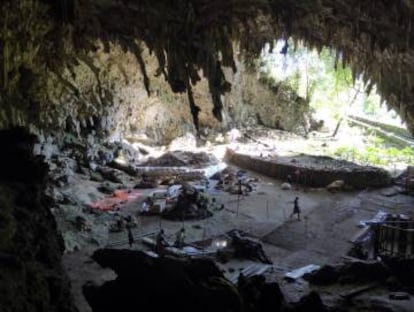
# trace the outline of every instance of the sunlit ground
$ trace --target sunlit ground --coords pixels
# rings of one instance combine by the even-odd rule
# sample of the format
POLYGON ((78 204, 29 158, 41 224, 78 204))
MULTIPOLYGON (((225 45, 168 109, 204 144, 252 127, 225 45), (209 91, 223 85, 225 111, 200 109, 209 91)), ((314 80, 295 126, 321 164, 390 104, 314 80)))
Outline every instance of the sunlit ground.
MULTIPOLYGON (((256 156, 270 157, 285 156, 292 156, 301 154, 305 154, 323 156, 329 156, 338 159, 351 161, 361 165, 382 167, 397 175, 409 165, 413 163, 414 157, 414 150, 410 147, 393 147, 384 140, 374 135, 366 133, 367 131, 358 127, 352 127, 344 123, 335 137, 332 137, 333 129, 329 129, 325 132, 312 132, 307 139, 301 136, 286 132, 276 130, 264 129, 257 138, 257 142, 252 142, 240 143, 236 142, 230 143, 226 146, 238 151, 238 152, 256 156)), ((220 159, 223 153, 223 146, 212 151, 220 159)))
POLYGON ((194 152, 205 152, 215 155, 217 159, 223 160, 227 147, 238 152, 255 156, 269 157, 290 156, 305 154, 319 156, 329 156, 336 159, 349 161, 366 166, 375 166, 385 168, 395 176, 414 163, 414 149, 408 144, 404 146, 398 146, 376 135, 375 132, 369 131, 358 126, 351 126, 346 122, 342 123, 336 136, 332 136, 337 123, 329 120, 321 130, 309 133, 308 138, 288 132, 258 126, 247 129, 234 129, 224 134, 217 134, 216 138, 208 142, 203 146, 196 147, 196 138, 190 133, 183 138, 178 138, 176 142, 167 146, 155 147, 137 143, 131 145, 137 148, 144 148, 149 152, 147 157, 152 157, 156 158, 167 152, 176 150, 194 152), (249 138, 244 135, 247 134, 249 138))
POLYGON ((301 97, 308 100, 315 119, 324 121, 327 131, 311 133, 308 139, 292 135, 281 135, 271 130, 259 140, 269 147, 259 144, 247 144, 238 148, 244 152, 257 155, 292 155, 301 153, 317 155, 329 156, 354 162, 361 165, 370 165, 382 167, 392 172, 398 173, 414 162, 413 142, 409 139, 397 145, 395 140, 377 136, 373 130, 367 130, 360 127, 350 127, 346 122, 342 124, 334 139, 332 135, 339 119, 349 116, 357 116, 399 127, 404 127, 397 113, 389 108, 381 97, 375 85, 370 85, 371 81, 362 75, 353 75, 350 67, 341 65, 341 54, 327 48, 317 51, 313 49, 308 49, 304 43, 290 40, 286 49, 285 40, 278 40, 274 50, 264 49, 261 58, 261 68, 262 76, 275 85, 282 84, 288 85, 301 97))

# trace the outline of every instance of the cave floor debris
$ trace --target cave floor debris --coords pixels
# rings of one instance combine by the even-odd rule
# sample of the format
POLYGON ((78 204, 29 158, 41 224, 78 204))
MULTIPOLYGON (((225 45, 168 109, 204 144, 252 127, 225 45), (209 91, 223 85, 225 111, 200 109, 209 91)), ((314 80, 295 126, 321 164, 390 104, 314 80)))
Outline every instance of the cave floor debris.
MULTIPOLYGON (((352 246, 350 241, 361 230, 358 226, 361 220, 369 220, 380 210, 392 213, 412 214, 411 208, 414 203, 414 198, 400 194, 390 197, 384 196, 386 189, 329 193, 325 188, 294 187, 289 190, 282 190, 281 186, 284 181, 269 178, 252 172, 247 172, 253 177, 258 177, 257 188, 246 196, 240 196, 214 189, 214 183, 210 183, 207 192, 211 198, 215 197, 219 204, 224 204, 225 209, 214 212, 212 217, 201 220, 175 221, 162 219, 157 215, 141 216, 139 212, 143 200, 156 189, 141 189, 142 196, 125 204, 119 212, 123 215, 134 215, 137 220, 137 226, 132 229, 133 236, 138 238, 149 233, 157 233, 161 226, 165 231, 168 240, 173 241, 177 231, 184 226, 186 230, 186 242, 194 242, 222 234, 232 229, 239 229, 260 240, 266 253, 274 263, 270 269, 264 270, 263 275, 280 283, 286 298, 293 302, 297 301, 312 288, 308 283, 300 278, 293 282, 288 282, 283 278, 287 272, 312 264, 319 265, 340 262, 352 246), (293 199, 299 197, 302 214, 301 222, 290 216, 293 210, 293 199)), ((72 281, 73 293, 80 311, 91 311, 82 294, 82 286, 88 279, 99 283, 113 278, 113 273, 98 266, 88 258, 98 246, 92 246, 64 255, 64 264, 72 281)), ((99 192, 90 191, 98 184, 78 175, 76 184, 70 192, 84 203, 99 199, 99 192)), ((255 267, 255 261, 235 261, 221 267, 232 280, 238 272, 263 269, 255 267)), ((352 290, 340 285, 336 287, 316 287, 327 305, 337 304, 339 294, 352 290)), ((126 231, 108 233, 107 245, 116 248, 129 248, 126 231)), ((376 288, 361 294, 361 298, 370 294, 385 300, 389 294, 383 289, 376 288)), ((137 238, 132 248, 137 249, 145 248, 137 238)), ((412 301, 405 302, 397 301, 398 306, 410 305, 412 301)), ((132 178, 126 186, 131 188, 135 182, 132 178)))
MULTIPOLYGON (((177 231, 184 226, 186 230, 186 242, 196 242, 220 235, 232 229, 238 229, 261 241, 265 252, 274 263, 271 267, 257 266, 257 262, 249 260, 233 260, 221 266, 227 277, 234 280, 240 272, 260 271, 267 279, 278 282, 287 300, 291 302, 296 302, 311 290, 318 290, 326 305, 335 306, 344 299, 339 295, 365 285, 347 285, 313 286, 301 278, 294 281, 285 280, 285 274, 296 269, 312 264, 321 266, 332 263, 343 262, 345 256, 352 246, 351 241, 360 230, 360 220, 371 220, 380 211, 412 215, 414 198, 394 192, 395 187, 373 190, 328 192, 325 188, 312 188, 293 185, 292 189, 282 190, 283 181, 270 178, 247 170, 248 176, 258 179, 253 191, 246 196, 224 192, 215 188, 216 181, 210 180, 207 192, 210 198, 216 198, 217 205, 224 204, 224 209, 213 211, 213 216, 202 220, 175 221, 162 219, 159 215, 140 215, 139 212, 146 197, 157 190, 163 190, 165 186, 148 189, 140 189, 141 196, 122 205, 118 213, 124 216, 131 215, 135 217, 137 226, 131 229, 135 242, 132 248, 140 250, 146 248, 141 242, 141 237, 158 233, 161 226, 164 230, 168 241, 173 242, 177 231), (301 209, 301 221, 290 217, 293 210, 293 200, 298 196, 301 209), (392 191, 393 196, 385 196, 392 191)), ((113 272, 100 267, 89 258, 93 251, 103 246, 100 241, 89 238, 87 246, 64 255, 64 264, 72 283, 73 293, 80 311, 90 312, 90 308, 82 294, 82 285, 90 279, 98 284, 114 278, 113 272)), ((107 196, 97 190, 100 183, 90 180, 87 175, 75 174, 73 184, 63 190, 83 204, 94 202, 107 196)), ((358 312, 358 305, 367 307, 372 300, 383 301, 397 307, 395 311, 410 311, 412 300, 390 302, 387 290, 377 286, 356 296, 352 300, 359 303, 353 309, 358 312), (368 303, 362 302, 362 298, 366 299, 368 303)), ((127 231, 113 232, 106 231, 106 246, 113 248, 129 248, 127 231)), ((103 225, 111 220, 111 215, 105 212, 95 218, 103 225)), ((127 177, 122 187, 132 189, 137 179, 127 177)), ((95 235, 94 231, 97 227, 92 225, 92 231, 81 234, 86 237, 95 235)), ((222 157, 226 148, 223 144, 221 152, 222 157)), ((102 226, 100 231, 109 228, 102 226)))

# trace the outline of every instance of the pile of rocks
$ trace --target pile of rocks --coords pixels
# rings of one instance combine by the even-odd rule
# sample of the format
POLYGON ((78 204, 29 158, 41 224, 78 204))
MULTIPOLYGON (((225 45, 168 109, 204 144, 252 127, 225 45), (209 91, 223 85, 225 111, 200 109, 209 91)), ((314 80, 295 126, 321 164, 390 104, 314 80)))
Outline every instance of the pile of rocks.
POLYGON ((232 167, 228 167, 219 172, 215 174, 211 177, 212 180, 216 180, 218 181, 215 187, 216 189, 231 193, 232 194, 247 195, 255 189, 257 185, 258 178, 253 178, 249 177, 246 171, 236 169, 232 167))
POLYGON ((162 213, 162 217, 166 219, 175 220, 191 220, 204 219, 212 216, 212 212, 208 210, 210 201, 209 197, 197 188, 187 183, 183 183, 181 191, 171 208, 166 210, 162 213))
POLYGON ((310 273, 304 275, 304 278, 313 284, 318 285, 326 285, 336 283, 356 283, 376 281, 381 282, 385 281, 391 275, 391 271, 382 262, 376 261, 364 261, 353 261, 350 263, 334 265, 326 265, 317 271, 310 273))

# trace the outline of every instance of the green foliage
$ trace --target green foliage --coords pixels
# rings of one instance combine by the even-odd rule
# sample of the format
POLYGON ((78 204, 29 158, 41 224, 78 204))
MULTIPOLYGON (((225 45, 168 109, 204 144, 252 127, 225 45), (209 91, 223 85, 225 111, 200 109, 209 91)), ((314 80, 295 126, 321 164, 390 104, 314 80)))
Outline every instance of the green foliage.
POLYGON ((332 156, 338 157, 346 160, 356 162, 365 165, 371 165, 385 167, 389 168, 394 166, 398 163, 413 163, 414 159, 414 149, 409 147, 399 149, 394 147, 384 147, 385 143, 382 139, 378 139, 377 143, 373 143, 373 145, 368 146, 364 148, 358 148, 350 146, 342 146, 333 151, 332 156))
POLYGON ((372 97, 366 97, 363 102, 363 110, 365 114, 370 115, 375 115, 376 109, 377 111, 378 103, 375 103, 372 97))
POLYGON ((301 75, 299 71, 296 71, 296 72, 288 82, 291 87, 297 92, 299 92, 300 88, 301 79, 301 75))
MULTIPOLYGON (((387 114, 381 106, 381 98, 377 92, 377 87, 369 80, 361 76, 353 74, 352 69, 348 66, 344 66, 343 58, 343 54, 327 48, 322 48, 318 50, 307 48, 303 42, 296 42, 295 49, 289 49, 285 56, 281 56, 279 52, 271 54, 263 54, 262 59, 262 68, 269 76, 273 75, 274 79, 279 82, 283 82, 289 85, 302 97, 308 100, 312 108, 317 112, 322 110, 324 114, 324 118, 337 121, 347 115, 352 106, 352 114, 365 114, 382 120, 386 117, 393 120, 396 116, 391 118, 391 114, 387 114)), ((290 46, 294 45, 291 41, 290 46)))

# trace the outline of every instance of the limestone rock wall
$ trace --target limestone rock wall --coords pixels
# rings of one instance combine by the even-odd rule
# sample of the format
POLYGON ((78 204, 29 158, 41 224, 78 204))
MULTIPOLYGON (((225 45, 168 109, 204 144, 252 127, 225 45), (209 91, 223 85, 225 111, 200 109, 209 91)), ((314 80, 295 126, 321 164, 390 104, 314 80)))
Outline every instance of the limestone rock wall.
MULTIPOLYGON (((93 136, 95 141, 118 141, 122 138, 144 141, 157 144, 165 144, 177 137, 182 136, 189 132, 196 133, 186 93, 173 93, 164 76, 156 76, 158 66, 156 58, 144 47, 142 54, 145 64, 145 76, 135 54, 123 51, 119 45, 113 45, 107 53, 102 45, 94 52, 77 55, 75 65, 67 67, 60 72, 47 69, 29 85, 27 91, 31 98, 24 98, 26 94, 21 93, 21 101, 27 101, 27 105, 18 105, 11 101, 2 103, 0 107, 0 127, 6 128, 12 125, 21 125, 45 136, 53 134, 56 141, 61 141, 68 135, 84 141, 88 141, 88 136, 93 136), (146 82, 146 75, 152 78, 146 82)), ((256 72, 246 70, 240 61, 237 72, 227 71, 227 79, 232 82, 234 88, 223 96, 223 121, 219 122, 213 115, 213 104, 207 81, 204 79, 192 88, 196 105, 200 107, 199 122, 201 127, 216 130, 226 129, 236 125, 260 123, 267 126, 294 131, 303 119, 308 109, 307 103, 300 100, 293 91, 285 87, 271 87, 262 82, 256 72)))
POLYGON ((297 93, 284 83, 275 84, 274 82, 266 80, 261 74, 254 70, 246 67, 242 62, 237 62, 239 72, 235 73, 232 79, 233 88, 231 93, 225 97, 224 104, 225 111, 230 120, 234 122, 246 125, 246 123, 258 124, 277 129, 298 132, 303 131, 303 127, 307 127, 306 121, 310 112, 309 104, 305 99, 298 97, 297 93))
MULTIPOLYGON (((31 128, 38 132, 48 134, 53 133, 62 139, 66 133, 84 141, 90 135, 103 140, 118 140, 125 136, 135 136, 142 137, 146 135, 156 142, 163 143, 194 129, 186 100, 182 95, 172 93, 162 78, 153 78, 149 95, 144 86, 144 79, 135 56, 127 52, 123 52, 119 46, 113 46, 109 53, 104 52, 102 47, 96 52, 78 56, 74 67, 68 67, 60 73, 49 70, 43 77, 44 85, 38 89, 39 100, 36 107, 28 114, 26 109, 13 108, 16 118, 11 118, 7 113, 3 113, 2 127, 6 127, 11 124, 16 124, 31 128)), ((149 56, 146 60, 148 68, 155 68, 155 60, 149 56)), ((3 111, 9 110, 9 105, 2 105, 3 111)))
POLYGON ((15 129, 8 131, 0 131, 0 144, 4 147, 0 157, 0 294, 0 310, 5 312, 12 311, 48 311, 71 312, 76 310, 72 302, 68 280, 61 266, 61 257, 64 248, 62 238, 57 230, 56 223, 50 211, 48 198, 44 194, 44 185, 47 179, 47 166, 39 159, 34 158, 31 154, 31 148, 35 138, 22 129, 15 129))

